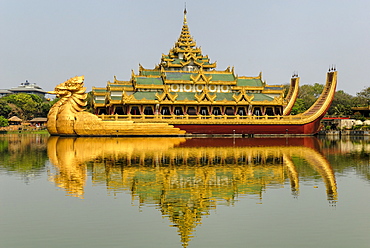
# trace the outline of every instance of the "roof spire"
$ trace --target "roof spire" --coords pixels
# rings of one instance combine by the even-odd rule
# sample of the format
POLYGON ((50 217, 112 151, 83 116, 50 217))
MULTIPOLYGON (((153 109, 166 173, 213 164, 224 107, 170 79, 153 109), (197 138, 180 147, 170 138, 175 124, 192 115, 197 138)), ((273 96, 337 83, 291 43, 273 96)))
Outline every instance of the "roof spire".
POLYGON ((187 24, 186 14, 187 14, 186 6, 186 2, 185 1, 184 15, 184 24, 187 24))

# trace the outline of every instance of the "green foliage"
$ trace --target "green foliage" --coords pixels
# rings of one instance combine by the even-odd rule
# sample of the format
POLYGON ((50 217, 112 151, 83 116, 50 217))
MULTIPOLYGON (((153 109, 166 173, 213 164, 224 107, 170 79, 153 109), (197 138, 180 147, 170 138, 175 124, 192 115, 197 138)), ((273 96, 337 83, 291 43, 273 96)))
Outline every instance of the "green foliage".
POLYGON ((9 125, 8 122, 8 120, 4 117, 0 115, 0 127, 5 127, 9 125))
POLYGON ((292 109, 291 114, 295 115, 301 113, 302 113, 306 110, 307 110, 305 106, 304 100, 298 98, 295 103, 292 109))
POLYGON ((11 116, 15 115, 23 119, 27 120, 31 119, 35 117, 46 117, 48 112, 52 105, 51 103, 44 98, 33 94, 20 93, 18 94, 12 94, 5 96, 1 98, 2 106, 0 109, 0 114, 8 118, 11 116))
MULTIPOLYGON (((313 85, 304 85, 300 86, 300 90, 298 96, 298 98, 292 110, 292 114, 297 114, 301 113, 305 111, 313 105, 317 99, 321 94, 324 88, 324 85, 316 83, 313 85)), ((352 115, 352 107, 355 107, 360 101, 358 96, 356 97, 344 92, 343 90, 338 90, 335 94, 333 101, 327 113, 332 116, 348 116, 352 115)), ((369 88, 369 95, 370 93, 370 86, 369 88)), ((365 95, 363 93, 359 95, 365 95)), ((370 101, 370 94, 369 99, 370 101)))
POLYGON ((362 106, 370 106, 370 87, 366 87, 368 88, 365 88, 361 91, 357 93, 358 101, 359 105, 362 106))
POLYGON ((9 106, 5 100, 1 99, 0 100, 0 116, 2 116, 6 118, 7 118, 11 117, 8 115, 10 114, 12 110, 10 106, 9 106))
POLYGON ((27 135, 21 135, 15 136, 7 135, 5 136, 0 136, 0 167, 5 170, 14 173, 24 176, 26 176, 31 173, 34 174, 43 169, 48 158, 47 153, 46 145, 47 143, 48 135, 39 135, 37 139, 33 138, 27 135), (15 138, 17 142, 11 141, 15 138))
POLYGON ((349 94, 344 92, 343 90, 340 90, 336 92, 336 93, 330 108, 329 107, 328 113, 329 115, 340 116, 348 116, 352 114, 352 109, 350 108, 354 107, 354 101, 355 97, 349 94))
POLYGON ((88 92, 86 101, 87 101, 86 111, 92 113, 94 113, 93 104, 93 98, 92 91, 88 92))
POLYGON ((303 100, 304 108, 306 110, 311 107, 322 92, 324 88, 324 85, 317 83, 313 84, 315 85, 304 85, 300 86, 298 97, 298 98, 303 100))

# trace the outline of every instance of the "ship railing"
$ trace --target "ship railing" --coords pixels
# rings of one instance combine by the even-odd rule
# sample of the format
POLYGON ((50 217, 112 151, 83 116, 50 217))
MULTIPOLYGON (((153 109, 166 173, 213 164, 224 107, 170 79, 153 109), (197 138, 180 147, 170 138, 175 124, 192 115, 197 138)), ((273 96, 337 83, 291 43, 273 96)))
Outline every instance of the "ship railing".
POLYGON ((249 115, 245 116, 235 115, 120 115, 116 114, 112 115, 106 115, 98 115, 98 117, 105 121, 120 120, 151 120, 155 121, 166 120, 223 120, 227 121, 248 120, 284 120, 288 121, 293 120, 299 120, 308 118, 308 116, 296 115, 282 116, 278 115, 274 116, 265 115, 261 116, 249 115))

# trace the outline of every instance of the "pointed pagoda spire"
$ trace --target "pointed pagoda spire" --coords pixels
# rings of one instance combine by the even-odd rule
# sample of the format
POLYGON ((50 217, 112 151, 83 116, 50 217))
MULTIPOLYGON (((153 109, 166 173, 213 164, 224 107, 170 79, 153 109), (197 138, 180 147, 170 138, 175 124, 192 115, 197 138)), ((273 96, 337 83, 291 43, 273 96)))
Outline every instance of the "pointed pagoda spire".
POLYGON ((176 70, 199 70, 200 67, 206 68, 208 69, 216 67, 216 63, 210 63, 208 56, 203 56, 200 48, 196 47, 196 43, 190 33, 187 21, 187 10, 185 5, 184 11, 184 15, 182 29, 179 37, 174 46, 170 51, 168 55, 162 55, 161 64, 164 68, 172 68, 176 70), (192 63, 194 65, 189 65, 192 63))
POLYGON ((185 5, 183 24, 180 36, 176 44, 175 43, 175 47, 179 46, 180 47, 187 47, 189 48, 194 47, 196 46, 196 42, 193 41, 193 39, 190 34, 189 27, 188 27, 186 14, 187 14, 186 6, 185 5), (178 44, 179 43, 181 44, 178 44))
POLYGON ((186 3, 185 1, 184 15, 184 24, 187 23, 186 16, 187 12, 186 7, 186 3))

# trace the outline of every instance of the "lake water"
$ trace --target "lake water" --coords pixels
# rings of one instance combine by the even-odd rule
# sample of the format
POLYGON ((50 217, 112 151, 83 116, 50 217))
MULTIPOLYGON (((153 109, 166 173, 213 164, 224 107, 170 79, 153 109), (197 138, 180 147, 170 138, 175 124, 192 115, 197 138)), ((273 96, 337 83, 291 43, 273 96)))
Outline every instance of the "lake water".
POLYGON ((160 138, 61 138, 44 135, 28 135, 6 134, 0 136, 0 247, 155 247, 366 247, 370 247, 370 141, 363 137, 349 139, 319 138, 219 138, 212 139, 160 138))

